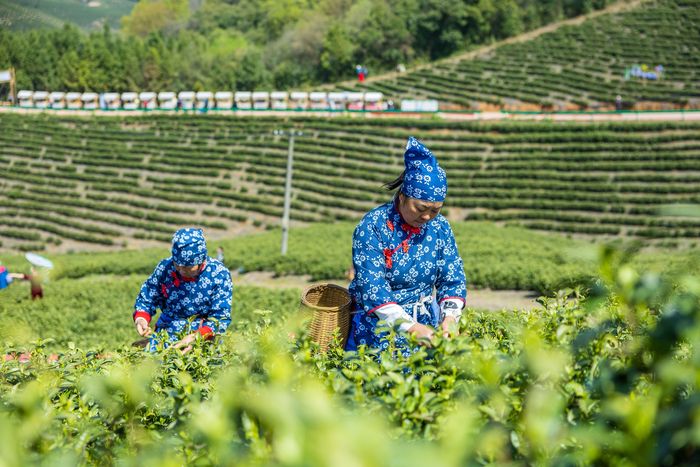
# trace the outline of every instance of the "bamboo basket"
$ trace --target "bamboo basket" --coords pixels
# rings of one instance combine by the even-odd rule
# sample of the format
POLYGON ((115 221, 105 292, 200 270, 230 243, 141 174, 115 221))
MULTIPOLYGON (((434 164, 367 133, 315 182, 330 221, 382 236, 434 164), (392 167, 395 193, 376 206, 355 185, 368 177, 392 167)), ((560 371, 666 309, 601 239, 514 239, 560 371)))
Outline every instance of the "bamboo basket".
POLYGON ((322 351, 326 350, 334 333, 338 328, 344 348, 348 338, 350 323, 351 299, 348 290, 338 285, 325 283, 309 286, 303 291, 301 299, 301 308, 312 313, 309 329, 309 334, 314 342, 318 343, 322 351))

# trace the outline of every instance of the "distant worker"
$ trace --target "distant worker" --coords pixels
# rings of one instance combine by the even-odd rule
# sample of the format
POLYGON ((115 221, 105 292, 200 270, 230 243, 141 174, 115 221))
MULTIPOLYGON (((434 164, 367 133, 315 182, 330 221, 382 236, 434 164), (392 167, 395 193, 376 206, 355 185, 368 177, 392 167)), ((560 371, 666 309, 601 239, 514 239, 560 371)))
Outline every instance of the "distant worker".
POLYGON ((158 336, 153 334, 149 324, 157 309, 162 310, 154 330, 167 332, 166 346, 171 345, 185 353, 192 349, 192 344, 197 338, 212 339, 215 335, 224 333, 230 324, 233 287, 229 270, 218 260, 208 257, 205 239, 201 229, 191 228, 183 228, 174 233, 172 244, 172 256, 161 261, 150 276, 144 283, 136 300, 133 315, 136 329, 140 336, 150 337, 147 349, 152 352, 157 349, 158 336))
POLYGON ((224 263, 224 251, 223 247, 219 246, 217 249, 217 255, 216 259, 221 262, 224 263))
POLYGON ((657 79, 662 79, 664 74, 664 69, 663 65, 660 64, 655 67, 655 71, 657 76, 657 79))
POLYGON ((366 74, 366 68, 361 65, 357 64, 359 65, 356 65, 355 69, 358 79, 359 82, 363 82, 365 80, 366 74))
POLYGON ((0 290, 7 288, 12 282, 14 278, 15 274, 11 274, 7 268, 0 262, 0 290))
POLYGON ((623 103, 621 95, 617 95, 615 99, 615 107, 616 111, 621 111, 623 106, 623 103))
POLYGON ((29 281, 30 285, 30 296, 32 300, 41 299, 43 298, 43 294, 42 279, 41 273, 37 271, 34 267, 30 267, 30 274, 14 274, 15 278, 24 280, 29 281))
POLYGON ((15 280, 26 280, 30 282, 30 295, 32 300, 43 298, 42 278, 40 274, 32 267, 29 274, 14 273, 10 273, 8 269, 0 263, 0 290, 7 288, 15 280))

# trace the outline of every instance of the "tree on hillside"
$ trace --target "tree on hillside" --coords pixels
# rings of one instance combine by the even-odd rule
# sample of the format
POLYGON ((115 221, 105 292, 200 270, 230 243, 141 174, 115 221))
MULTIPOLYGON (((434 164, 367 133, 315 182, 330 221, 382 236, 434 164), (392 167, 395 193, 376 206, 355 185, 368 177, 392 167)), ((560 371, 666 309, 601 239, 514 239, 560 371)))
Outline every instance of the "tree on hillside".
POLYGON ((293 24, 303 17, 304 13, 309 11, 309 7, 312 2, 308 0, 261 0, 261 6, 264 12, 265 12, 261 26, 265 33, 267 39, 272 40, 276 39, 288 25, 293 24))
MULTIPOLYGON (((43 34, 39 31, 30 31, 29 34, 22 37, 15 43, 15 47, 11 52, 11 58, 12 62, 22 64, 16 69, 18 87, 24 87, 32 89, 49 89, 55 83, 55 68, 54 61, 56 54, 52 44, 43 42, 43 34)), ((4 68, 0 65, 0 69, 4 68)))
POLYGON ((463 1, 441 0, 424 0, 424 14, 418 23, 416 31, 415 43, 424 44, 429 57, 433 59, 448 55, 459 49, 463 44, 463 34, 471 15, 469 7, 463 1))
POLYGON ((57 67, 59 79, 64 86, 66 90, 79 91, 85 91, 90 90, 90 79, 91 65, 85 60, 81 60, 76 51, 72 49, 62 56, 59 60, 57 67))
POLYGON ((121 92, 139 90, 145 86, 143 79, 142 71, 143 43, 134 37, 116 41, 114 54, 117 68, 115 79, 112 83, 112 90, 121 92))
POLYGON ((190 15, 188 0, 140 0, 134 7, 130 14, 122 18, 121 23, 123 31, 128 34, 140 37, 145 37, 153 32, 174 33, 185 27, 190 15))
POLYGON ((155 90, 176 89, 177 74, 176 55, 173 50, 160 35, 149 35, 148 47, 144 58, 143 67, 143 76, 148 90, 155 90))
POLYGON ((320 57, 324 49, 324 41, 328 28, 332 22, 325 15, 317 11, 306 16, 284 32, 278 40, 268 45, 265 49, 265 62, 268 68, 274 70, 275 83, 288 83, 293 86, 315 81, 319 79, 319 69, 322 73, 320 65, 320 57))
POLYGON ((492 25, 492 34, 494 38, 501 39, 514 36, 524 31, 523 16, 522 11, 519 9, 515 0, 493 0, 492 25))
POLYGON ((413 37, 406 24, 407 19, 399 15, 385 1, 375 2, 370 10, 365 22, 354 34, 358 45, 357 52, 354 62, 359 63, 366 63, 374 67, 381 68, 387 66, 393 68, 396 64, 406 62, 413 58, 413 37))
POLYGON ((325 81, 331 81, 345 78, 352 72, 356 47, 356 43, 342 24, 337 23, 330 27, 326 34, 322 45, 323 49, 320 56, 320 61, 321 79, 325 81))
POLYGON ((271 75, 264 65, 261 51, 254 48, 250 48, 243 57, 236 72, 236 89, 243 90, 268 89, 271 85, 271 75))

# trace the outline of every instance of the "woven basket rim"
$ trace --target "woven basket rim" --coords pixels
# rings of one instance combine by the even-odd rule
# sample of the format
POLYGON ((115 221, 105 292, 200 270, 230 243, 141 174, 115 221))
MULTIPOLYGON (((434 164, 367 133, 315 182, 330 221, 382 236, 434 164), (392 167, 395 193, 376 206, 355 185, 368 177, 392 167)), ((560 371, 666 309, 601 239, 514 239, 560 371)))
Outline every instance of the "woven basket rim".
POLYGON ((331 283, 319 283, 317 284, 313 284, 305 288, 302 293, 302 303, 303 305, 315 310, 327 312, 337 312, 344 307, 350 305, 352 301, 348 290, 344 287, 331 283), (328 287, 343 290, 347 295, 347 302, 331 307, 325 307, 309 303, 306 298, 308 293, 313 289, 320 287, 328 287))

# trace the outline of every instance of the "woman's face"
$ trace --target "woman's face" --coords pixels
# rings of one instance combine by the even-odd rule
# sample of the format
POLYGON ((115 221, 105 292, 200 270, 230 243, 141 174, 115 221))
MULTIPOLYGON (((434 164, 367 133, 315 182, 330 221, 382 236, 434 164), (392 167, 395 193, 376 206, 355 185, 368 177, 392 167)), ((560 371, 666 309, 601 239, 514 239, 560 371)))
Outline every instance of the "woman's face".
POLYGON ((406 222, 413 227, 419 227, 428 222, 438 215, 440 210, 443 206, 443 202, 435 202, 425 201, 409 197, 399 192, 399 207, 400 213, 406 222))
POLYGON ((193 278, 197 277, 200 273, 201 265, 188 266, 184 266, 175 264, 175 268, 182 277, 193 278))

